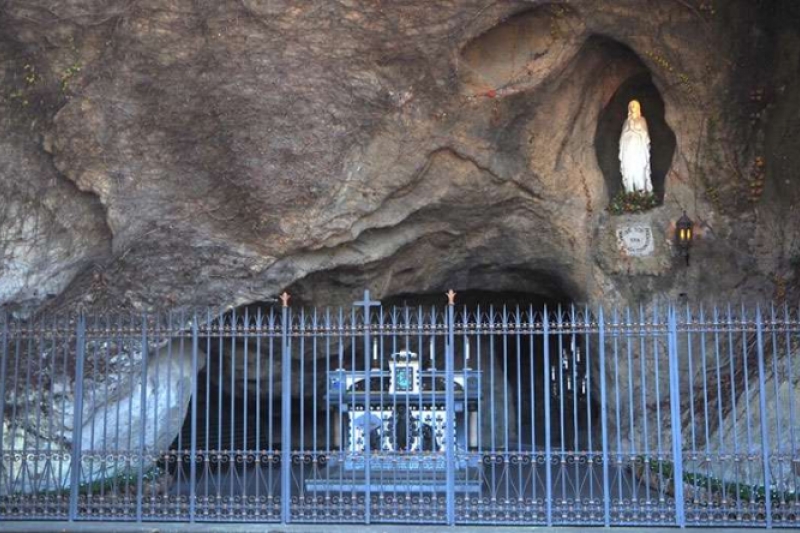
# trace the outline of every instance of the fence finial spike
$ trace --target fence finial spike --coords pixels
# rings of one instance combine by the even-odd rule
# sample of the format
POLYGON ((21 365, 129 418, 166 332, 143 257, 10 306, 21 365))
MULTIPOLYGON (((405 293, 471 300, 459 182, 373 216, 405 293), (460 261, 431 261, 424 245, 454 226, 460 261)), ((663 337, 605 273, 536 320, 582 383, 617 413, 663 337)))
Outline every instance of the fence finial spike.
POLYGON ((284 307, 288 307, 290 298, 290 296, 288 292, 284 291, 280 296, 280 300, 282 301, 282 306, 284 307))
POLYGON ((445 294, 448 298, 448 305, 453 306, 455 303, 455 298, 457 293, 451 289, 445 294))

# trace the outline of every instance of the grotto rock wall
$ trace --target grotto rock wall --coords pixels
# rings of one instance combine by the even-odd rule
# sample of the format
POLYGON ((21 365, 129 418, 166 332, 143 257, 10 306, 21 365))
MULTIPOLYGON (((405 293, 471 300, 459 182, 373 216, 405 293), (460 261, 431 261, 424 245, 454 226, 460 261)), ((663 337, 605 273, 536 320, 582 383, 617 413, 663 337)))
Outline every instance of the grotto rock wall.
POLYGON ((176 307, 198 304, 233 306, 271 299, 288 286, 316 304, 349 303, 368 286, 376 297, 454 289, 514 290, 604 304, 646 303, 658 298, 786 299, 798 296, 800 240, 797 204, 799 61, 798 6, 792 1, 707 3, 690 0, 530 1, 369 2, 293 0, 44 0, 38 3, 0 2, 0 192, 0 303, 18 312, 79 306, 104 310, 176 307), (606 210, 615 191, 601 169, 598 156, 598 123, 619 89, 633 79, 648 79, 664 104, 664 123, 675 139, 674 155, 663 178, 661 206, 635 217, 610 215, 606 210), (618 248, 615 232, 632 224, 650 227, 655 249, 650 257, 631 257, 618 248), (673 223, 684 210, 698 223, 689 267, 672 250, 673 223))
MULTIPOLYGON (((792 215, 782 191, 794 190, 790 167, 797 106, 793 106, 797 33, 790 1, 768 7, 733 1, 712 11, 695 2, 581 2, 476 2, 377 4, 342 2, 193 2, 73 0, 2 5, 3 110, 3 255, 0 297, 5 304, 36 304, 61 293, 58 305, 143 307, 206 303, 234 305, 267 298, 310 273, 373 264, 399 271, 400 255, 431 246, 457 261, 429 265, 439 289, 466 273, 510 261, 533 271, 560 277, 575 299, 631 301, 650 293, 704 295, 734 290, 767 296, 794 286, 795 233, 780 222, 792 215), (664 100, 666 125, 674 131, 676 148, 655 220, 672 221, 685 209, 702 225, 703 244, 696 247, 705 267, 686 271, 618 267, 619 251, 594 247, 595 232, 615 225, 605 210, 609 200, 594 148, 598 113, 628 79, 648 75, 664 100), (487 253, 483 245, 497 233, 516 243, 487 253)), ((429 271, 380 286, 392 291, 417 290, 429 271)), ((656 252, 668 262, 673 252, 666 237, 656 252)), ((381 275, 374 267, 363 283, 376 285, 381 275)))

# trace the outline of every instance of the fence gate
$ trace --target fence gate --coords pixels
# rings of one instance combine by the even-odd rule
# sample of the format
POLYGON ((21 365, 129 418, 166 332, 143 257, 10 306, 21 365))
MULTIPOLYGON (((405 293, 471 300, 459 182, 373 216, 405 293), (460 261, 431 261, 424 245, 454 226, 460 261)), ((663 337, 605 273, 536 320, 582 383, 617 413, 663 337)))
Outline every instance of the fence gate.
POLYGON ((800 340, 800 323, 790 309, 676 309, 670 306, 608 312, 573 306, 556 309, 512 306, 465 307, 456 305, 454 292, 441 307, 384 307, 367 293, 348 309, 294 309, 285 297, 282 306, 221 313, 174 313, 131 316, 56 316, 23 321, 1 316, 0 410, 3 414, 0 473, 0 520, 238 521, 288 523, 391 523, 575 525, 798 525, 797 376, 794 366, 800 340))

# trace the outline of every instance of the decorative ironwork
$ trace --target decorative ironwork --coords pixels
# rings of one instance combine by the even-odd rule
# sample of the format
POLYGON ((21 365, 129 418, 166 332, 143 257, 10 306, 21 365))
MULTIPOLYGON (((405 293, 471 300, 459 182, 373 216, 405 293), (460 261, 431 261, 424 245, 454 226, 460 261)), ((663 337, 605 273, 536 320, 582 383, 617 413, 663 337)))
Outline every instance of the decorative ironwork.
POLYGON ((366 294, 352 309, 293 309, 285 292, 277 306, 252 312, 47 317, 27 322, 0 315, 0 412, 4 414, 0 444, 0 520, 148 521, 584 525, 687 525, 797 527, 800 514, 800 433, 797 426, 800 319, 789 308, 660 308, 603 312, 583 308, 457 307, 453 290, 441 306, 386 308, 366 294))

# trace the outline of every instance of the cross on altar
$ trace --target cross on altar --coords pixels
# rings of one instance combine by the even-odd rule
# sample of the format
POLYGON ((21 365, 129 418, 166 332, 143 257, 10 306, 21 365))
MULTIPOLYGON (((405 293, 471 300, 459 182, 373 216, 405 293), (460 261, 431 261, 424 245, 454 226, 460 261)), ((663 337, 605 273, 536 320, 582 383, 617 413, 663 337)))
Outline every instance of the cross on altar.
POLYGON ((363 307, 365 320, 368 322, 370 314, 371 307, 380 307, 380 301, 370 300, 370 292, 367 288, 364 293, 364 297, 363 301, 354 302, 354 306, 363 307))

